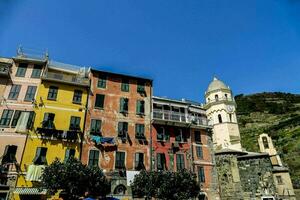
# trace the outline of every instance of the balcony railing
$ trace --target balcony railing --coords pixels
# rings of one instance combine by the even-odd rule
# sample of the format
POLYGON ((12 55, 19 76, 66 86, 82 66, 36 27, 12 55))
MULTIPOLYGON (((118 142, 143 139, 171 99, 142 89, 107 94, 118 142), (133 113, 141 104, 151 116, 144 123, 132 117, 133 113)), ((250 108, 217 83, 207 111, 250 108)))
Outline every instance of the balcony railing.
POLYGON ((0 64, 0 76, 4 76, 8 77, 9 75, 9 66, 4 64, 0 64))
POLYGON ((87 78, 81 77, 78 75, 65 74, 58 72, 52 72, 46 71, 43 75, 43 79, 45 79, 49 80, 62 82, 71 84, 75 85, 79 85, 88 86, 89 84, 89 79, 87 78))
POLYGON ((153 111, 153 119, 155 119, 167 121, 172 121, 185 123, 189 123, 197 125, 208 125, 208 122, 206 118, 202 117, 192 116, 193 115, 178 112, 170 111, 166 111, 155 109, 153 111))
POLYGON ((48 53, 47 51, 37 50, 38 49, 25 48, 21 46, 19 46, 19 48, 17 50, 17 58, 27 59, 31 59, 44 61, 48 59, 48 53))

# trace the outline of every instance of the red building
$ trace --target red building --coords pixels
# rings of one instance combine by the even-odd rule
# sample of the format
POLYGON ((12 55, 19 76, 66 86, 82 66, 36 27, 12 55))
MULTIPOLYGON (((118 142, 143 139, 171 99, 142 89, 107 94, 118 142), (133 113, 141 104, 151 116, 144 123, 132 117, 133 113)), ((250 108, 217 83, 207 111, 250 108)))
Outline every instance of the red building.
POLYGON ((95 70, 90 72, 91 86, 88 102, 85 126, 85 135, 82 150, 82 155, 81 160, 88 165, 95 165, 100 167, 112 181, 112 193, 116 196, 120 195, 125 196, 131 193, 128 181, 136 172, 142 169, 150 170, 150 153, 149 146, 150 142, 151 110, 152 81, 148 79, 95 70))
POLYGON ((199 182, 201 186, 201 192, 198 196, 203 199, 216 199, 217 189, 217 179, 214 164, 211 129, 208 125, 205 111, 200 104, 193 102, 183 100, 181 101, 157 97, 153 97, 152 100, 153 104, 152 119, 152 156, 153 170, 162 170, 177 171, 184 168, 188 169, 196 173, 199 182))

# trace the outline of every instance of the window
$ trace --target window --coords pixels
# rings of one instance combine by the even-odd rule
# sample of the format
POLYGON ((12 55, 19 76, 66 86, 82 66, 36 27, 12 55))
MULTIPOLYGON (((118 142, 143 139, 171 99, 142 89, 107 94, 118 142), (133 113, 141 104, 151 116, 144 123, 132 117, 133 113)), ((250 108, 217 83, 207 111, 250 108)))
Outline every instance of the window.
POLYGON ((106 88, 106 78, 107 80, 106 76, 102 75, 103 76, 99 76, 97 86, 99 88, 106 88))
POLYGON ((118 125, 118 137, 125 138, 127 137, 128 129, 128 123, 126 122, 119 122, 118 125))
POLYGON ((34 65, 33 72, 32 70, 31 78, 40 78, 42 67, 43 66, 38 65, 34 65))
POLYGON ((95 107, 96 108, 103 109, 104 107, 104 102, 105 96, 101 94, 96 94, 95 107))
POLYGON ((69 130, 80 130, 80 122, 81 118, 80 117, 72 116, 71 115, 69 130))
POLYGON ((219 99, 218 95, 215 95, 215 101, 218 101, 219 99))
POLYGON ((199 167, 198 170, 198 175, 199 181, 200 183, 204 183, 205 182, 205 178, 204 167, 199 167))
POLYGON ((88 166, 98 166, 99 160, 99 151, 97 150, 90 150, 89 153, 89 157, 88 166))
POLYGON ((176 165, 177 171, 184 169, 185 165, 184 160, 184 155, 182 154, 176 154, 176 165))
POLYGON ((163 127, 159 127, 157 133, 157 140, 161 140, 160 141, 164 140, 164 135, 165 131, 163 127))
POLYGON ((64 158, 65 161, 69 159, 70 158, 74 158, 75 156, 75 149, 73 149, 67 148, 65 154, 65 160, 64 158))
POLYGON ((121 85, 121 91, 128 92, 129 92, 129 80, 125 79, 123 79, 121 85))
POLYGON ((11 125, 11 127, 15 127, 16 126, 22 112, 23 111, 17 110, 15 110, 13 118, 11 125))
POLYGON ((120 112, 123 113, 128 113, 128 99, 126 98, 121 98, 120 101, 120 112))
POLYGON ((219 123, 222 123, 222 118, 221 114, 218 114, 218 119, 219 123))
POLYGON ((232 121, 232 114, 229 114, 229 119, 231 123, 232 121))
POLYGON ((43 147, 37 147, 36 153, 35 157, 33 161, 34 165, 47 165, 46 155, 47 151, 47 148, 43 147))
POLYGON ((8 98, 8 99, 12 100, 16 100, 18 97, 21 87, 21 85, 12 85, 8 98))
POLYGON ((228 99, 228 95, 226 93, 225 95, 225 99, 227 100, 228 99))
POLYGON ((182 142, 183 141, 182 134, 182 129, 176 129, 175 132, 175 141, 178 142, 182 142))
POLYGON ((81 103, 82 99, 82 91, 80 90, 74 90, 73 103, 81 103))
POLYGON ((49 89, 48 96, 48 100, 56 100, 58 92, 58 87, 52 86, 50 86, 49 89))
POLYGON ((145 127, 144 124, 136 124, 135 129, 136 127, 136 132, 135 137, 139 139, 141 139, 145 138, 144 132, 145 130, 144 131, 145 127))
POLYGON ((282 177, 280 176, 276 176, 277 182, 279 184, 283 184, 282 177))
POLYGON ((125 167, 125 152, 116 152, 115 167, 117 169, 124 169, 125 167))
POLYGON ((262 138, 263 144, 265 149, 269 149, 269 147, 268 140, 266 136, 263 136, 262 138))
POLYGON ((157 153, 157 170, 165 170, 166 166, 166 162, 165 155, 164 153, 157 153))
POLYGON ((54 123, 55 114, 53 113, 45 113, 44 115, 44 119, 42 123, 42 127, 48 129, 53 129, 55 128, 54 123))
POLYGON ((145 93, 145 83, 141 81, 138 81, 137 86, 137 92, 141 93, 145 93))
POLYGON ((27 64, 25 63, 20 63, 17 70, 16 75, 18 77, 25 77, 25 75, 27 68, 27 64))
POLYGON ((24 101, 32 101, 34 99, 37 87, 38 86, 28 86, 24 101))
POLYGON ((136 107, 136 113, 142 115, 144 115, 145 107, 144 109, 144 104, 145 104, 143 100, 137 100, 136 107))
POLYGON ((2 163, 2 165, 11 163, 15 163, 16 162, 16 158, 17 146, 13 145, 6 145, 4 153, 2 157, 1 165, 2 163))
POLYGON ((92 134, 101 135, 101 120, 92 119, 91 122, 90 133, 92 134))
POLYGON ((196 146, 197 157, 201 159, 203 159, 203 151, 202 146, 196 146))
POLYGON ((34 123, 35 116, 35 112, 31 111, 30 110, 30 114, 27 122, 27 129, 30 129, 31 130, 34 123))
POLYGON ((135 153, 135 169, 137 170, 141 170, 145 168, 144 165, 144 154, 142 153, 135 153))
POLYGON ((197 143, 201 143, 201 132, 199 131, 195 131, 194 133, 195 139, 196 144, 197 143))
POLYGON ((4 111, 3 109, 3 111, 0 122, 0 126, 9 126, 12 116, 14 111, 12 110, 5 109, 4 111))

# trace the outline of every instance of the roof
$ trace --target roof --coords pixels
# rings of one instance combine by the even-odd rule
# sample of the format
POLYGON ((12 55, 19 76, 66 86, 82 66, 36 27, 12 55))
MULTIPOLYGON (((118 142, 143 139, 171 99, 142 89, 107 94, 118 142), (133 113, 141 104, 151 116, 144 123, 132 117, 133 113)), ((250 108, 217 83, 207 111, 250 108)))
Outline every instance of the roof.
POLYGON ((107 71, 96 69, 92 67, 91 70, 91 72, 94 72, 108 74, 115 75, 129 78, 136 79, 144 80, 149 81, 150 81, 152 84, 153 80, 149 78, 142 77, 131 75, 120 73, 118 73, 107 71))
POLYGON ((155 101, 156 100, 169 102, 183 104, 183 105, 196 107, 202 110, 203 109, 203 105, 202 104, 197 102, 184 99, 181 100, 173 99, 165 97, 152 96, 152 99, 155 101))
POLYGON ((237 150, 226 148, 224 149, 218 150, 214 153, 217 155, 224 154, 236 154, 245 155, 248 153, 246 152, 237 150))
POLYGON ((218 80, 215 76, 213 80, 211 83, 210 83, 208 87, 206 92, 210 92, 221 89, 225 89, 229 90, 229 87, 225 85, 225 83, 220 80, 218 80))
POLYGON ((250 152, 246 152, 247 154, 246 155, 242 155, 237 158, 241 159, 239 158, 243 159, 244 158, 248 158, 263 157, 269 157, 269 154, 268 153, 264 153, 250 152))

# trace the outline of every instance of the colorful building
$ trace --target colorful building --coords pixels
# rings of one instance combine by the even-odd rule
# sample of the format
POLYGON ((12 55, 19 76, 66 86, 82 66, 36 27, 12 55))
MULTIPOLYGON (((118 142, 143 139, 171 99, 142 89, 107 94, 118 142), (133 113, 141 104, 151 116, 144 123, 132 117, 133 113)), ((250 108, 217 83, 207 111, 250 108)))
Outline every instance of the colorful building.
POLYGON ((150 134, 151 122, 151 109, 152 81, 148 79, 137 77, 113 73, 96 70, 92 70, 90 76, 91 84, 85 128, 85 138, 82 151, 82 162, 91 165, 99 166, 111 180, 111 191, 113 196, 130 196, 131 192, 129 185, 133 177, 139 170, 143 169, 150 170, 150 152, 149 145, 151 142, 150 134))
POLYGON ((152 161, 154 165, 154 170, 161 170, 178 171, 185 168, 190 170, 196 173, 198 181, 201 186, 201 192, 198 197, 201 199, 217 199, 218 195, 217 178, 214 163, 214 156, 213 152, 211 128, 208 124, 205 111, 199 103, 183 100, 182 101, 157 97, 153 97, 152 128, 152 161))
POLYGON ((20 167, 23 175, 18 177, 17 186, 15 190, 15 199, 30 200, 46 198, 47 190, 38 190, 39 185, 42 172, 45 166, 50 164, 57 158, 61 160, 65 160, 72 156, 80 159, 81 143, 83 134, 89 85, 88 73, 86 69, 60 63, 48 62, 41 76, 41 83, 37 89, 37 93, 33 102, 35 117, 32 131, 29 131, 20 167))
POLYGON ((40 83, 40 75, 47 61, 47 56, 45 53, 40 57, 34 58, 28 57, 20 51, 19 51, 16 57, 9 59, 1 59, 1 63, 5 63, 11 66, 9 71, 5 70, 5 77, 1 77, 1 82, 6 82, 5 90, 3 86, 1 86, 1 91, 4 91, 3 96, 1 93, 1 102, 0 113, 1 117, 0 122, 0 146, 1 166, 2 171, 1 176, 1 185, 6 185, 7 191, 0 194, 2 198, 10 199, 12 195, 12 191, 14 191, 17 177, 22 175, 22 171, 20 169, 20 165, 24 151, 24 147, 27 139, 27 134, 32 127, 34 116, 33 107, 33 101, 35 98, 37 88, 40 83))

